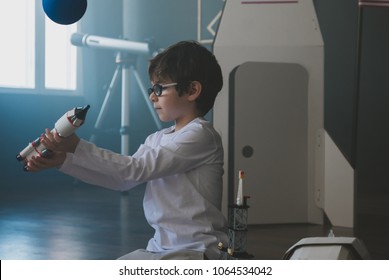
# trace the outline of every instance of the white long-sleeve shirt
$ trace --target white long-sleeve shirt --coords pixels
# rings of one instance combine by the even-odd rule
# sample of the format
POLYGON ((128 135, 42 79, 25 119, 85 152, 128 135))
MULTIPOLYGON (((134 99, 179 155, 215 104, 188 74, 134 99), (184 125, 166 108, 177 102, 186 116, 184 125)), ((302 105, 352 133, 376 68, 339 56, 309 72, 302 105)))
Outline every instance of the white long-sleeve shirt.
POLYGON ((208 258, 218 258, 219 252, 217 245, 220 241, 227 245, 227 236, 225 232, 226 222, 221 210, 223 162, 223 150, 220 137, 211 124, 202 118, 197 118, 178 131, 174 131, 174 127, 163 129, 149 136, 133 156, 125 156, 100 148, 89 142, 81 140, 73 154, 68 154, 65 161, 60 170, 65 173, 89 183, 117 190, 128 190, 143 182, 148 182, 146 188, 143 204, 146 219, 155 230, 155 236, 148 241, 147 250, 155 252, 165 252, 183 249, 190 249, 205 252, 208 258))

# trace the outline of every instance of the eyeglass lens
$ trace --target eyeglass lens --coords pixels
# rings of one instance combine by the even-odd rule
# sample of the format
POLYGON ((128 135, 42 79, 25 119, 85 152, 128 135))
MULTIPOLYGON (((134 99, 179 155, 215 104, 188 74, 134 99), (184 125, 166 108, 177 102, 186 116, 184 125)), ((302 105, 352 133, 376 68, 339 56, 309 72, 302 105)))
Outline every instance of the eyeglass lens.
POLYGON ((161 96, 163 90, 169 87, 177 85, 177 83, 172 83, 170 84, 165 85, 157 84, 153 85, 152 87, 148 89, 148 94, 150 95, 154 92, 157 97, 161 96))
POLYGON ((159 84, 154 84, 156 85, 152 85, 154 86, 148 89, 148 94, 151 95, 154 91, 155 95, 160 96, 162 94, 163 86, 159 84))

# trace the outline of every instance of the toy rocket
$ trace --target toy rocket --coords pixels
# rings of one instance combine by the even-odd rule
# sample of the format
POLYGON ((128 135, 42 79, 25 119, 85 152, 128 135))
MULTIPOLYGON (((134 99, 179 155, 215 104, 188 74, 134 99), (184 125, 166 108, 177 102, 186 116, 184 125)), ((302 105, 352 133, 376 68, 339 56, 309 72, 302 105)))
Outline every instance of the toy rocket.
POLYGON ((237 195, 235 204, 229 205, 228 222, 228 246, 224 246, 227 244, 219 243, 218 247, 220 251, 223 259, 231 260, 246 259, 252 259, 254 256, 250 254, 246 251, 247 240, 248 224, 248 212, 249 206, 247 203, 248 196, 243 196, 243 181, 245 174, 243 170, 239 170, 239 179, 237 195))
MULTIPOLYGON (((50 131, 54 133, 56 132, 62 137, 67 137, 74 133, 84 122, 86 117, 87 112, 90 107, 91 106, 87 105, 83 107, 77 107, 72 109, 67 112, 55 123, 54 128, 50 131)), ((51 152, 41 143, 41 139, 38 138, 32 142, 17 155, 16 157, 18 161, 24 161, 25 163, 29 160, 34 156, 49 157, 51 152)))
POLYGON ((244 172, 243 170, 239 170, 239 177, 238 190, 237 194, 236 203, 238 205, 243 205, 243 184, 244 172))

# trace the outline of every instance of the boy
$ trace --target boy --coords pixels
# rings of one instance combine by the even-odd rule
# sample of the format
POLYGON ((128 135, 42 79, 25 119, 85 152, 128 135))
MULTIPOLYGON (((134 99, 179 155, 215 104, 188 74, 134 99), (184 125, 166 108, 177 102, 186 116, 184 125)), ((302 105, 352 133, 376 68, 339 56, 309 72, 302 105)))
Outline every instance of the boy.
POLYGON ((44 145, 55 152, 52 158, 35 157, 27 163, 28 170, 33 172, 52 167, 58 167, 60 171, 89 183, 117 190, 128 190, 139 184, 147 181, 143 205, 146 219, 155 230, 154 237, 149 240, 146 250, 137 250, 122 257, 121 259, 219 259, 218 242, 227 243, 227 236, 225 232, 226 221, 221 212, 223 162, 223 150, 220 137, 211 124, 202 117, 213 107, 215 99, 223 84, 221 69, 214 55, 196 42, 182 41, 168 48, 150 61, 149 74, 152 86, 149 90, 150 98, 161 121, 174 121, 175 125, 150 135, 133 156, 125 156, 99 148, 75 135, 63 139, 46 129, 46 135, 42 135, 44 145))

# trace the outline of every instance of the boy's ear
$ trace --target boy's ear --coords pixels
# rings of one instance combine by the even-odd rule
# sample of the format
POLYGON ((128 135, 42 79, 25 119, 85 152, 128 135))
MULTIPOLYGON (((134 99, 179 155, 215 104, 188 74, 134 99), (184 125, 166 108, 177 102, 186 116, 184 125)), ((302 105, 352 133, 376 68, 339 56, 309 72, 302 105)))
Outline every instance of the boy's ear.
POLYGON ((198 98, 201 93, 202 89, 202 86, 200 82, 196 81, 192 81, 189 87, 188 94, 188 100, 190 101, 194 101, 198 98))

